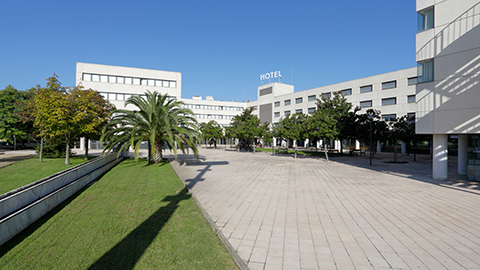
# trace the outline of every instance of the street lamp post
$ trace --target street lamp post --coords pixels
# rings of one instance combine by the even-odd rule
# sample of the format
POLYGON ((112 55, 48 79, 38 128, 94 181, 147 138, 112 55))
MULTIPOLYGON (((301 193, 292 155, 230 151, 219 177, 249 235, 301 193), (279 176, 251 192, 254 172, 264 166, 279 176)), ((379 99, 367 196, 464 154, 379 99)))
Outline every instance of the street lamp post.
POLYGON ((14 139, 14 150, 16 150, 16 135, 13 135, 14 139))
POLYGON ((370 121, 370 165, 372 165, 372 158, 373 154, 372 149, 373 142, 373 138, 372 125, 374 116, 372 115, 368 115, 368 117, 370 121))

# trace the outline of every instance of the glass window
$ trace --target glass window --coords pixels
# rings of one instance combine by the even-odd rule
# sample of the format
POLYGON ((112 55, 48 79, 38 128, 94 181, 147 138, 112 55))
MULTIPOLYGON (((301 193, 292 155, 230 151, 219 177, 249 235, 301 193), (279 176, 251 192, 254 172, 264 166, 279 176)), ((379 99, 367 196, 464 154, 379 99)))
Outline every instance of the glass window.
POLYGON ((382 119, 385 121, 391 121, 396 119, 396 114, 385 114, 387 115, 382 115, 382 119))
POLYGON ((419 83, 428 82, 433 81, 434 69, 433 59, 418 63, 417 68, 417 76, 418 74, 417 81, 419 83))
POLYGON ((418 12, 417 19, 417 31, 420 32, 430 29, 434 27, 434 8, 433 6, 431 7, 418 12))
POLYGON ((274 117, 280 117, 280 112, 274 112, 274 117))
POLYGON ((415 95, 410 95, 408 96, 407 97, 407 102, 410 103, 415 103, 416 101, 415 95))
POLYGON ((100 81, 103 82, 108 82, 108 76, 106 75, 100 75, 100 81))
POLYGON ((126 77, 125 80, 125 84, 132 84, 132 78, 128 77, 126 77))
POLYGON ((108 78, 108 82, 111 83, 116 83, 117 82, 116 77, 117 76, 109 76, 108 78))
POLYGON ((146 79, 141 79, 141 85, 146 86, 148 85, 148 80, 146 79))
POLYGON ((176 81, 170 81, 170 87, 172 88, 176 88, 176 81))
POLYGON ((124 94, 117 94, 116 96, 116 100, 118 100, 123 101, 124 99, 124 94))
POLYGON ((312 96, 308 96, 308 100, 309 102, 312 101, 316 101, 316 95, 310 95, 312 96))
POLYGON ((92 79, 92 75, 90 74, 84 73, 83 76, 83 81, 91 81, 92 79))
POLYGON ((100 80, 100 75, 94 74, 92 74, 92 81, 99 82, 100 80))
POLYGON ((360 108, 365 108, 372 107, 372 101, 370 100, 366 101, 361 101, 360 104, 360 108))
POLYGON ((387 99, 382 99, 382 106, 384 106, 395 105, 396 103, 396 98, 385 98, 387 99))
POLYGON ((148 86, 155 86, 155 80, 151 79, 148 79, 148 86))
POLYGON ((413 78, 408 78, 408 85, 416 85, 417 83, 417 77, 411 77, 413 78))
POLYGON ((303 110, 301 109, 297 109, 296 108, 295 113, 303 113, 303 110))
POLYGON ((160 87, 162 86, 162 81, 160 80, 155 80, 155 86, 160 87))
POLYGON ((295 102, 296 104, 301 103, 303 102, 303 98, 301 97, 297 98, 296 97, 295 102))
POLYGON ((124 100, 128 100, 131 96, 131 94, 125 94, 124 96, 124 100))
POLYGON ((126 83, 124 81, 125 78, 123 77, 117 77, 117 83, 122 84, 126 83))
POLYGON ((364 86, 360 87, 360 93, 372 92, 373 88, 372 85, 366 85, 368 86, 364 86))
POLYGON ((308 113, 313 113, 317 110, 316 109, 315 107, 310 107, 312 108, 308 108, 308 113))
POLYGON ((395 81, 389 81, 391 82, 386 82, 382 83, 382 90, 390 89, 398 87, 397 86, 397 82, 395 81))
POLYGON ((408 118, 409 117, 411 117, 415 118, 415 113, 407 113, 408 118))
POLYGON ((290 115, 290 110, 286 111, 284 111, 284 116, 286 116, 290 115))
POLYGON ((345 89, 341 91, 342 95, 346 96, 351 95, 352 95, 352 89, 345 89))
POLYGON ((274 103, 274 107, 279 107, 280 106, 280 102, 279 101, 274 103))
POLYGON ((327 99, 329 99, 331 97, 331 93, 329 92, 325 93, 323 93, 322 96, 327 99))
POLYGON ((291 100, 285 100, 284 103, 285 107, 286 106, 291 104, 291 100))
POLYGON ((162 86, 165 87, 169 87, 169 81, 163 81, 162 86))
POLYGON ((136 85, 140 85, 141 83, 141 82, 140 78, 133 78, 133 84, 136 85))
POLYGON ((116 100, 116 94, 114 93, 108 93, 108 99, 111 100, 116 100))
POLYGON ((105 100, 108 100, 108 93, 100 92, 102 93, 100 93, 105 100))

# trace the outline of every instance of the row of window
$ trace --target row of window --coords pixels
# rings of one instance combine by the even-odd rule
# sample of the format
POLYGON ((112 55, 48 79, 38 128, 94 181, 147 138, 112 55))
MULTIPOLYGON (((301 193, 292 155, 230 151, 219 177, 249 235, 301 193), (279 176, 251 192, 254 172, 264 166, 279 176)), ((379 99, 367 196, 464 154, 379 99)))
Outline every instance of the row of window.
MULTIPOLYGON (((383 116, 382 114, 382 119, 385 121, 391 121, 396 119, 396 114, 384 114, 383 116)), ((284 111, 284 117, 290 115, 290 110, 286 110, 288 111, 284 111)), ((315 108, 310 108, 308 109, 309 113, 313 113, 315 110, 315 108)), ((280 117, 280 112, 275 112, 274 115, 274 117, 280 117)), ((414 117, 415 117, 415 113, 408 113, 407 116, 414 117)), ((302 113, 301 110, 296 110, 296 113, 302 113)))
POLYGON ((164 80, 141 78, 132 77, 118 76, 107 75, 95 74, 83 73, 82 80, 85 81, 102 82, 109 83, 126 84, 135 85, 152 86, 172 88, 176 88, 177 86, 176 81, 164 80))
POLYGON ((181 107, 191 109, 196 109, 215 110, 221 110, 238 111, 242 111, 245 109, 242 107, 224 106, 205 105, 193 104, 185 104, 181 107))
MULTIPOLYGON (((145 95, 126 94, 116 93, 112 93, 100 92, 100 93, 103 97, 105 100, 114 101, 124 101, 128 100, 131 96, 139 96, 143 98, 145 98, 145 95)), ((174 99, 177 97, 173 96, 170 96, 169 99, 174 99)))
POLYGON ((232 119, 236 116, 228 115, 222 115, 204 114, 195 114, 194 116, 195 118, 204 119, 225 119, 230 120, 228 119, 232 119))
MULTIPOLYGON (((381 100, 382 104, 382 106, 396 105, 397 103, 397 98, 395 97, 391 98, 386 98, 381 100)), ((361 108, 368 108, 373 106, 373 104, 372 100, 367 100, 365 101, 361 101, 359 105, 360 105, 361 108)), ((408 96, 407 97, 407 103, 414 103, 416 102, 415 97, 415 95, 410 95, 408 96)))
MULTIPOLYGON (((382 83, 382 90, 392 89, 397 87, 397 81, 396 80, 382 83)), ((372 92, 373 90, 373 85, 368 85, 360 87, 360 93, 372 92)), ((341 93, 345 96, 353 95, 352 94, 352 89, 350 88, 348 89, 341 90, 341 93)), ((413 85, 417 84, 417 77, 411 77, 413 78, 408 78, 408 85, 413 85)), ((317 97, 316 95, 311 95, 309 96, 308 97, 308 102, 315 101, 316 101, 317 97)), ((297 97, 299 98, 295 98, 295 104, 298 104, 303 103, 303 97, 297 97)), ((325 92, 327 93, 323 93, 320 95, 326 98, 330 98, 331 96, 331 92, 325 92)), ((284 106, 286 106, 291 105, 291 101, 291 99, 284 100, 284 106)), ((281 104, 280 100, 276 102, 274 102, 274 107, 279 107, 281 104)))

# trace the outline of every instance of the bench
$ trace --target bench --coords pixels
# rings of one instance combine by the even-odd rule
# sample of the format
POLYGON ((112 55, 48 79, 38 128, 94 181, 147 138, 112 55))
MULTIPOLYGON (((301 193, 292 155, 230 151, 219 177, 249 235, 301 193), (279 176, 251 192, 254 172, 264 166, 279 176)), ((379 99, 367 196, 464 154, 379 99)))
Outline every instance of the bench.
POLYGON ((277 148, 276 150, 275 148, 275 153, 278 154, 288 154, 288 149, 284 148, 277 148))
POLYGON ((328 149, 328 153, 338 153, 340 152, 336 149, 328 149))
POLYGON ((360 155, 358 156, 364 155, 365 157, 365 149, 352 149, 351 151, 350 149, 350 154, 353 155, 360 155))

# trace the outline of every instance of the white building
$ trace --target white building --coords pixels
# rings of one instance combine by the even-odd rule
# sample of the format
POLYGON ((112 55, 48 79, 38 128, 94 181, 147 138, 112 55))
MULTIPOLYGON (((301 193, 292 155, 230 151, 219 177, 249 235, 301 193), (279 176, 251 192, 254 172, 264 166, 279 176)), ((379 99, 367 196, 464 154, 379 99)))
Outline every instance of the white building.
POLYGON ((418 83, 416 87, 416 96, 417 102, 416 111, 417 115, 416 134, 433 134, 433 179, 446 179, 448 175, 448 152, 447 140, 450 135, 458 135, 458 174, 468 174, 468 180, 480 180, 480 142, 479 138, 480 128, 480 0, 417 0, 418 26, 418 32, 416 36, 416 59, 418 63, 418 83))

